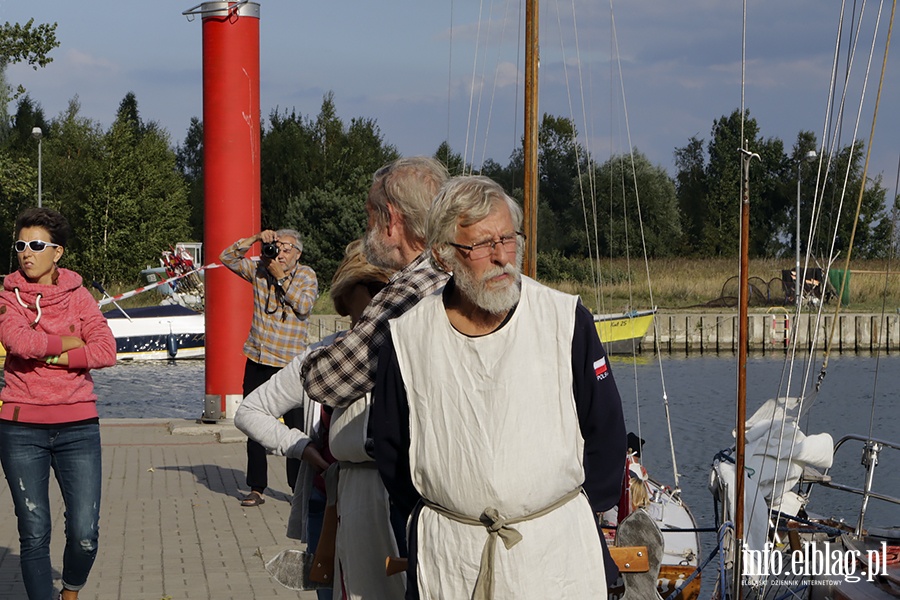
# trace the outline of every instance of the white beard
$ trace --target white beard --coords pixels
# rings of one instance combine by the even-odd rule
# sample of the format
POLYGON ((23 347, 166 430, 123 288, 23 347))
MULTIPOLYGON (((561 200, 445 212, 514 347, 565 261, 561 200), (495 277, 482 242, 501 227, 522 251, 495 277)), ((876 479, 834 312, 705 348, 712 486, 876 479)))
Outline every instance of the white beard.
POLYGON ((521 271, 518 265, 508 264, 504 267, 496 266, 490 269, 478 281, 467 269, 457 262, 454 266, 453 275, 456 284, 461 293, 479 308, 491 314, 496 315, 504 314, 514 307, 519 301, 521 286, 521 271), (514 278, 500 289, 490 289, 487 284, 488 280, 503 273, 511 274, 514 278))
POLYGON ((387 269, 399 270, 406 266, 405 264, 398 264, 400 260, 391 256, 395 249, 383 241, 377 229, 371 229, 367 231, 363 244, 363 253, 368 263, 374 266, 387 269))

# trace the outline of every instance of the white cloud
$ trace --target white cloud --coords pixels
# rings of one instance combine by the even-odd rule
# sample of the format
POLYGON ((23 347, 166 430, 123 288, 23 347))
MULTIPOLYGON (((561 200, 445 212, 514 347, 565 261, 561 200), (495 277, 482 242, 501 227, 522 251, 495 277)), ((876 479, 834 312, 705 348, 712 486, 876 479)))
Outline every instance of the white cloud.
POLYGON ((70 49, 65 51, 60 61, 63 66, 81 72, 98 72, 104 75, 114 75, 120 71, 120 66, 107 58, 97 57, 77 49, 70 49))

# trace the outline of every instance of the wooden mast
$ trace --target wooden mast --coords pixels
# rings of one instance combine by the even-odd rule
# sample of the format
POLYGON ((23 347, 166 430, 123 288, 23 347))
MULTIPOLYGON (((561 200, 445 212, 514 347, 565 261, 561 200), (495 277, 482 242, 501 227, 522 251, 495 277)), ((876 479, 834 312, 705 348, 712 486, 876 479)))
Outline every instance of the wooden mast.
POLYGON ((536 277, 537 207, 538 177, 537 157, 538 141, 538 83, 539 47, 538 0, 526 0, 525 34, 526 38, 525 48, 524 131, 523 149, 524 167, 523 197, 524 207, 524 232, 526 236, 523 270, 525 275, 532 278, 536 277))

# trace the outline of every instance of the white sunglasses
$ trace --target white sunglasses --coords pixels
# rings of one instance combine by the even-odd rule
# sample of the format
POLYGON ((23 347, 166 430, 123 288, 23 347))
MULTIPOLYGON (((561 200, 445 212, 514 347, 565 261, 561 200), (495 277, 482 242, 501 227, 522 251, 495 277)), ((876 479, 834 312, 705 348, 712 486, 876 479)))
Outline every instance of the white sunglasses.
POLYGON ((26 247, 31 249, 34 253, 40 253, 44 251, 46 247, 59 247, 61 245, 40 240, 32 240, 27 242, 22 240, 19 240, 14 243, 14 248, 17 253, 21 253, 25 251, 26 247))

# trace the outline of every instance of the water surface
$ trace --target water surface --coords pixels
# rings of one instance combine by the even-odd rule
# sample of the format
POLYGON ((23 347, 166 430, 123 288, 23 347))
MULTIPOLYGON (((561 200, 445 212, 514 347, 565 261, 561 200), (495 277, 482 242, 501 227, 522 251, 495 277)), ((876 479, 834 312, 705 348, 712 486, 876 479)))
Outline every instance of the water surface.
MULTIPOLYGON (((696 356, 663 355, 661 360, 643 355, 637 362, 615 358, 613 369, 623 401, 628 429, 645 438, 644 461, 654 478, 671 485, 674 481, 663 399, 663 389, 668 400, 681 488, 697 519, 706 525, 712 522, 711 500, 707 488, 709 464, 717 451, 732 446, 735 412, 737 358, 729 354, 696 356)), ((807 433, 828 432, 836 440, 849 433, 867 434, 871 425, 873 437, 900 440, 900 418, 897 413, 900 384, 900 356, 845 355, 831 357, 819 394, 805 394, 812 407, 802 422, 807 433)), ((203 360, 189 360, 172 362, 156 361, 125 363, 94 372, 100 416, 106 418, 199 418, 203 412, 205 381, 203 360)), ((747 367, 747 417, 767 399, 786 389, 783 357, 750 356, 747 367)), ((835 480, 858 486, 862 484, 861 445, 855 444, 842 450, 833 473, 835 480)), ((877 470, 877 490, 900 497, 900 452, 885 450, 877 470)), ((822 489, 813 496, 847 519, 855 519, 859 498, 822 489)), ((899 522, 882 502, 873 501, 869 513, 872 520, 899 522)), ((790 394, 796 395, 805 376, 806 364, 796 361, 790 394)), ((822 366, 818 357, 809 372, 813 383, 822 366)))

